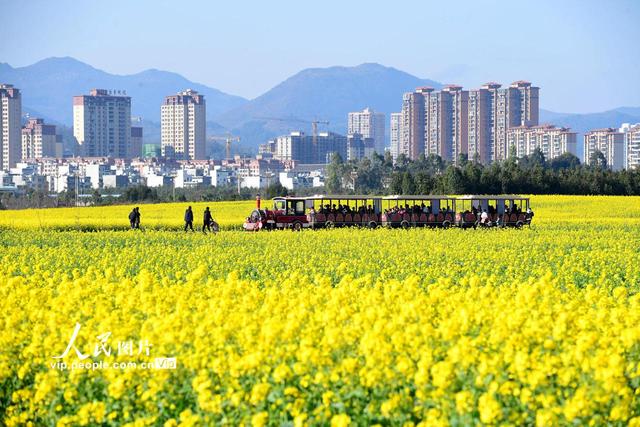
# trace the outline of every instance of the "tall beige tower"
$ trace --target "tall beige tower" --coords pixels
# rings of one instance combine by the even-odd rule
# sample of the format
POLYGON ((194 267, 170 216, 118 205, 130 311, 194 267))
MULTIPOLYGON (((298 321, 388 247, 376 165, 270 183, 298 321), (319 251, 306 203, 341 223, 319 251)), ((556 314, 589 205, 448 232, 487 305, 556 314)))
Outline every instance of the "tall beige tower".
POLYGON ((404 154, 410 159, 415 160, 425 153, 425 133, 426 129, 425 114, 426 101, 433 89, 429 87, 421 87, 412 92, 403 94, 403 101, 400 126, 401 134, 398 154, 404 154))
POLYGON ((7 170, 15 166, 21 159, 21 117, 22 113, 21 96, 20 90, 9 84, 0 84, 0 170, 7 170))
POLYGON ((193 160, 205 158, 206 127, 206 106, 204 97, 193 90, 189 89, 175 95, 167 96, 161 108, 161 148, 162 156, 178 160, 193 160))
POLYGON ((131 135, 131 98, 120 93, 103 89, 92 89, 89 95, 74 96, 73 103, 74 136, 79 146, 81 155, 87 157, 104 157, 127 158, 131 135))

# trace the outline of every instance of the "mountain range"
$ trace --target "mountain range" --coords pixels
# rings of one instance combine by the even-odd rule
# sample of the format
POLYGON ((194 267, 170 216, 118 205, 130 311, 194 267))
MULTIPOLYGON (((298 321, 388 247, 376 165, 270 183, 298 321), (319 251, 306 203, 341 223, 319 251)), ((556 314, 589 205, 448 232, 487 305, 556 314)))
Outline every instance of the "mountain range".
MULTIPOLYGON (((160 105, 165 96, 190 88, 204 94, 207 102, 208 133, 220 134, 230 132, 241 137, 242 145, 254 150, 257 145, 276 135, 293 130, 310 131, 312 120, 328 121, 330 125, 321 125, 320 129, 326 129, 342 133, 346 132, 347 113, 368 107, 387 114, 401 110, 402 94, 419 86, 431 86, 437 89, 442 87, 442 83, 417 77, 394 68, 372 63, 367 63, 352 67, 337 66, 302 70, 256 98, 249 100, 191 81, 176 73, 152 69, 129 75, 111 74, 69 57, 45 59, 29 66, 15 68, 0 62, 0 82, 13 84, 23 92, 23 111, 31 116, 42 117, 54 124, 70 126, 72 122, 72 96, 86 94, 93 88, 124 90, 132 97, 132 115, 143 116, 146 142, 159 142, 160 105)), ((587 114, 562 113, 540 110, 540 122, 569 127, 579 133, 595 128, 619 126, 623 122, 640 122, 640 107, 621 107, 609 111, 587 114)))
POLYGON ((54 57, 42 60, 30 66, 15 68, 5 63, 0 63, 0 81, 12 84, 21 90, 23 101, 23 109, 31 114, 43 116, 54 123, 72 125, 72 96, 87 94, 91 88, 99 88, 124 91, 132 98, 132 114, 154 122, 160 122, 160 106, 165 96, 190 88, 204 94, 207 101, 207 119, 212 120, 216 115, 248 102, 244 98, 227 94, 221 91, 190 81, 176 73, 151 69, 130 75, 119 75, 111 74, 69 57, 58 58, 54 57))

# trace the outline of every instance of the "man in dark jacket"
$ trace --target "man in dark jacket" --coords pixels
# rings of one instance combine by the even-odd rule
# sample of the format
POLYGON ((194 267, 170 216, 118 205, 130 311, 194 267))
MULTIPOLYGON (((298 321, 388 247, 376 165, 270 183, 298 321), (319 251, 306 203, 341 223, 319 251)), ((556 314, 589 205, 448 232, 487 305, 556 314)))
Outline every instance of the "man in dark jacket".
POLYGON ((135 227, 136 229, 140 229, 141 214, 140 213, 139 207, 137 207, 133 210, 135 210, 135 227))
POLYGON ((131 229, 135 229, 136 227, 136 219, 137 215, 136 212, 136 208, 135 208, 130 212, 129 217, 130 225, 131 229))
POLYGON ((213 220, 209 206, 208 208, 207 206, 204 212, 203 220, 202 233, 206 233, 205 229, 207 229, 210 233, 211 231, 211 224, 213 220))
POLYGON ((184 218, 185 224, 184 229, 185 233, 190 228, 192 232, 194 231, 193 224, 193 220, 194 218, 192 208, 190 205, 185 212, 184 218))

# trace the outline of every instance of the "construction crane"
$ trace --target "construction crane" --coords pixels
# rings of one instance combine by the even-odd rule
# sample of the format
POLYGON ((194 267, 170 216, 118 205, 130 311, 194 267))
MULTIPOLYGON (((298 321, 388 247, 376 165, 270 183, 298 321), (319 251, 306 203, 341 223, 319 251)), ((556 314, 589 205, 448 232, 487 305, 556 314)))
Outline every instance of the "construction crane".
POLYGON ((240 141, 240 137, 235 136, 235 137, 230 134, 228 134, 224 136, 210 136, 208 139, 212 141, 224 141, 225 143, 225 148, 226 160, 231 160, 231 144, 233 141, 238 142, 240 141))
POLYGON ((261 120, 274 121, 287 122, 291 122, 310 123, 312 126, 312 137, 313 145, 316 146, 317 144, 318 128, 318 124, 329 125, 329 121, 317 120, 306 120, 294 118, 284 118, 262 117, 253 117, 256 119, 261 120))

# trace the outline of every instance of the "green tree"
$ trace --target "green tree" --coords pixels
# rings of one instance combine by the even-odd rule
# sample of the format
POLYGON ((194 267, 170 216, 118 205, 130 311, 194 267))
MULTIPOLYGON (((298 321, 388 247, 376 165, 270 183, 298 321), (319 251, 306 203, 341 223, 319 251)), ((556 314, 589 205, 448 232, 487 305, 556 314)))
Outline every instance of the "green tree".
POLYGON ((391 179, 390 190, 392 194, 402 194, 403 192, 402 185, 403 187, 403 173, 399 172, 394 172, 391 177, 391 179))
POLYGON ((331 162, 327 166, 326 170, 327 174, 325 184, 325 186, 329 192, 334 193, 339 193, 342 189, 342 178, 344 174, 344 162, 342 158, 338 153, 334 153, 331 157, 331 162))
POLYGON ((572 169, 576 168, 580 166, 580 161, 578 157, 571 153, 566 152, 555 158, 551 159, 550 163, 550 167, 554 170, 565 169, 572 169))
POLYGON ((589 165, 597 169, 606 169, 607 167, 607 162, 606 158, 603 153, 599 150, 596 150, 590 155, 589 160, 589 165))
POLYGON ((413 177, 409 171, 403 173, 402 178, 402 194, 407 195, 411 195, 416 193, 416 188, 413 177))
POLYGON ((288 189, 281 184, 279 180, 267 187, 265 191, 265 196, 269 199, 276 198, 274 197, 287 196, 288 194, 288 189))

